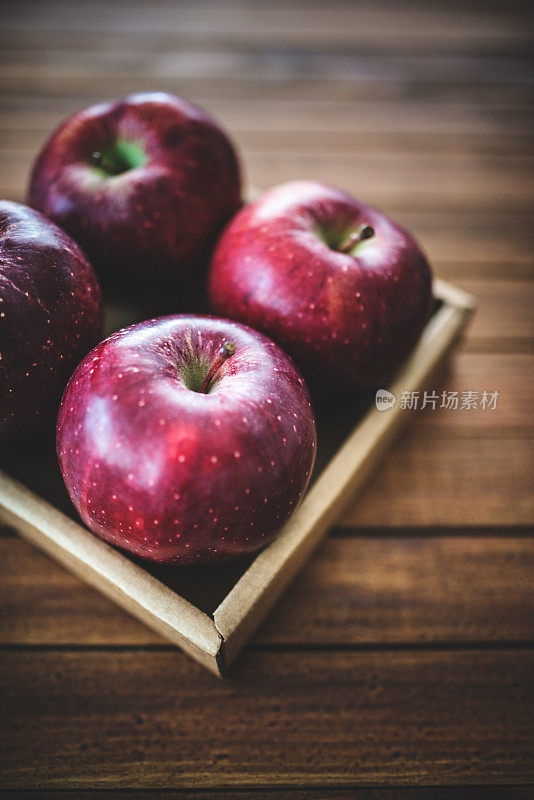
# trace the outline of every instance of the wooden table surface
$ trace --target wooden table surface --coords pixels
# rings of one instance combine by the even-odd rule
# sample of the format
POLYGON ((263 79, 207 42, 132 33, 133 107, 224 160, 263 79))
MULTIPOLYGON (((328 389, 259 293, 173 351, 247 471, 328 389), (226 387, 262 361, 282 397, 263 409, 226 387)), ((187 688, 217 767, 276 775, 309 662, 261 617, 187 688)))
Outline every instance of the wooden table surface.
POLYGON ((159 797, 296 799, 437 796, 424 790, 398 787, 517 784, 500 796, 526 797, 534 772, 532 740, 533 608, 532 570, 534 362, 532 208, 532 22, 528 3, 350 2, 238 2, 100 2, 4 2, 0 20, 0 187, 7 199, 23 200, 30 165, 41 143, 64 116, 95 101, 137 90, 166 89, 198 102, 220 119, 240 146, 250 181, 262 188, 289 178, 307 177, 337 184, 381 207, 416 233, 440 276, 475 294, 480 307, 440 389, 501 392, 496 410, 428 411, 418 416, 375 477, 250 644, 229 679, 221 682, 4 528, 0 537, 0 656, 2 723, 0 785, 26 799, 42 788, 61 798, 108 797, 159 797))

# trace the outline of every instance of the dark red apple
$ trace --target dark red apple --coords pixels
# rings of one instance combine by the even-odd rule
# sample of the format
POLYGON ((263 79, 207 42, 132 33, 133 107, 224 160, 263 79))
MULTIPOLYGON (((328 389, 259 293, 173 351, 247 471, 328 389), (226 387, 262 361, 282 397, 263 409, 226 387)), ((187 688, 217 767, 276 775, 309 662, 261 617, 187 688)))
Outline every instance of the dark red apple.
POLYGON ((63 231, 39 213, 15 202, 0 201, 0 443, 32 431, 49 416, 55 416, 62 392, 74 368, 100 337, 102 325, 102 308, 100 288, 92 267, 76 243, 63 231))
POLYGON ((104 286, 120 287, 122 291, 141 286, 145 293, 156 287, 175 288, 202 269, 215 239, 224 224, 240 205, 240 182, 238 162, 232 144, 217 124, 204 112, 183 99, 164 93, 152 92, 94 106, 68 118, 52 136, 38 157, 32 173, 29 191, 29 203, 58 223, 76 239, 89 255, 104 286))
POLYGON ((432 301, 430 268, 421 250, 410 235, 380 212, 340 190, 313 182, 301 181, 288 183, 271 190, 236 215, 221 237, 213 257, 209 279, 209 293, 212 307, 216 312, 251 325, 269 335, 291 354, 307 380, 324 389, 373 388, 386 384, 414 346, 429 316, 432 301))
POLYGON ((306 386, 290 360, 277 345, 249 327, 216 318, 180 315, 150 320, 119 331, 101 343, 80 363, 63 397, 57 425, 57 450, 62 474, 73 503, 90 529, 101 538, 150 560, 183 564, 225 560, 256 550, 268 542, 296 508, 306 488, 314 462, 315 426, 306 386))

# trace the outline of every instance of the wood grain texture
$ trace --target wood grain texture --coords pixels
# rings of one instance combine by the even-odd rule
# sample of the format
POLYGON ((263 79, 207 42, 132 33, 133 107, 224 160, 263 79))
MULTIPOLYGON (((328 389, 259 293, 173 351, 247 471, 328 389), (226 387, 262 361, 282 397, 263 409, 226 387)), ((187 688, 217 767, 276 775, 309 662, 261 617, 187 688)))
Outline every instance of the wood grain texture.
POLYGON ((158 638, 13 536, 0 538, 0 690, 2 749, 1 786, 19 789, 1 797, 35 798, 39 786, 66 800, 111 797, 172 797, 267 800, 486 797, 527 798, 529 789, 500 785, 534 780, 531 742, 532 596, 529 580, 533 540, 526 533, 534 518, 532 404, 534 267, 532 231, 532 7, 518 0, 442 4, 383 0, 321 4, 306 0, 175 2, 24 0, 3 6, 0 30, 0 188, 4 198, 23 200, 32 157, 61 119, 94 101, 156 87, 184 95, 213 111, 238 141, 250 180, 262 188, 298 175, 337 183, 383 208, 416 234, 438 274, 477 296, 479 308, 450 371, 438 377, 441 390, 500 390, 496 412, 424 412, 386 459, 383 469, 342 520, 347 532, 329 539, 259 633, 231 682, 218 683, 180 653, 159 649, 158 638), (440 791, 423 785, 465 785, 440 791), (495 784, 478 790, 464 784, 495 784))
POLYGON ((424 442, 405 433, 397 446, 387 457, 380 471, 371 481, 352 509, 341 521, 342 526, 353 527, 363 526, 380 527, 490 525, 531 525, 534 514, 533 478, 534 472, 534 443, 532 439, 442 438, 433 436, 431 427, 424 442))
POLYGON ((95 788, 135 786, 139 788, 284 785, 373 784, 390 781, 402 774, 404 781, 461 783, 479 778, 483 782, 524 782, 532 779, 531 697, 529 689, 534 663, 532 651, 497 652, 381 653, 266 653, 245 655, 232 680, 218 681, 178 653, 96 652, 5 652, 0 667, 5 738, 0 759, 3 787, 77 788, 90 783, 95 788))
MULTIPOLYGON (((253 639, 252 647, 271 645, 334 645, 369 646, 487 642, 489 644, 534 640, 534 591, 530 579, 534 563, 534 541, 527 536, 501 535, 414 536, 409 533, 389 538, 357 534, 332 537, 324 544, 253 639)), ((87 587, 27 543, 19 539, 5 538, 0 539, 0 644, 16 645, 163 645, 163 640, 96 592, 87 587), (91 620, 90 626, 79 626, 83 616, 91 620)))
MULTIPOLYGON (((367 0, 351 6, 336 0, 327 8, 308 2, 297 2, 288 6, 281 0, 271 3, 271 9, 263 8, 254 2, 230 1, 222 5, 213 1, 204 3, 202 9, 191 3, 183 4, 175 21, 169 17, 169 11, 175 9, 172 0, 160 0, 148 14, 145 2, 135 0, 124 10, 121 5, 105 4, 106 15, 95 15, 80 1, 69 3, 64 0, 52 0, 45 8, 36 0, 14 8, 5 23, 7 31, 38 31, 45 35, 56 30, 93 34, 108 31, 122 35, 136 33, 148 36, 154 33, 170 33, 169 22, 174 22, 172 33, 188 38, 196 35, 226 37, 235 42, 249 42, 256 45, 271 41, 278 45, 288 39, 301 45, 311 42, 316 46, 324 42, 340 45, 335 36, 341 36, 347 44, 360 43, 376 44, 382 42, 394 50, 417 45, 426 52, 430 42, 443 45, 447 52, 459 48, 472 48, 478 44, 480 48, 527 43, 531 39, 516 17, 503 14, 499 5, 475 3, 468 8, 454 7, 441 17, 437 17, 435 3, 427 7, 412 5, 402 9, 389 2, 374 3, 367 0), (66 8, 74 9, 71 14, 65 15, 66 8)), ((506 10, 518 12, 525 9, 525 3, 511 2, 506 10)))
MULTIPOLYGON (((219 791, 209 788, 208 793, 209 800, 273 800, 273 796, 277 800, 452 800, 489 800, 531 800, 532 794, 530 787, 512 786, 487 786, 409 787, 402 787, 373 789, 353 786, 349 788, 334 787, 330 785, 320 788, 294 788, 287 790, 260 789, 233 787, 219 791)), ((85 792, 83 796, 87 796, 94 800, 159 800, 187 798, 187 800, 206 800, 206 791, 184 790, 178 789, 146 791, 126 791, 121 789, 85 792)), ((10 791, 0 792, 1 800, 34 800, 35 795, 34 791, 10 791)), ((47 797, 51 796, 60 800, 80 800, 80 793, 75 791, 62 790, 58 792, 48 792, 47 797)))
POLYGON ((534 282, 497 280, 493 281, 465 280, 456 280, 457 285, 474 294, 477 300, 478 308, 468 335, 466 347, 473 350, 486 352, 521 351, 532 348, 534 337, 534 325, 532 311, 534 304, 534 282))
POLYGON ((407 411, 412 415, 410 436, 434 436, 452 437, 509 438, 516 435, 520 438, 534 434, 534 422, 532 388, 532 375, 534 371, 534 353, 489 353, 470 352, 465 347, 462 352, 456 353, 432 379, 427 382, 418 399, 418 409, 413 412, 407 411), (489 394, 495 391, 499 392, 495 408, 484 407, 482 400, 484 391, 489 394), (467 392, 475 392, 476 408, 462 408, 462 399, 467 392), (458 410, 450 409, 443 405, 452 392, 458 392, 458 410), (424 391, 427 391, 426 408, 422 408, 425 401, 424 391), (443 391, 446 395, 444 402, 443 391))

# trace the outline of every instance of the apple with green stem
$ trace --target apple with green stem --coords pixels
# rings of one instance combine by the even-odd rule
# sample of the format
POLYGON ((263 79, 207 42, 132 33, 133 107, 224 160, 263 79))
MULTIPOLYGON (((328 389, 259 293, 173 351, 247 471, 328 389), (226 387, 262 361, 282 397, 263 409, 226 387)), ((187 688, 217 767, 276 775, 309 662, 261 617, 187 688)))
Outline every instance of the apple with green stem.
POLYGON ((189 283, 200 280, 212 245, 224 224, 240 205, 240 175, 236 154, 228 137, 205 112, 183 99, 161 92, 151 92, 93 106, 68 118, 51 137, 39 155, 32 171, 29 190, 29 204, 44 213, 71 234, 88 253, 105 287, 121 290, 121 294, 142 290, 144 295, 162 290, 174 292, 175 306, 189 283))

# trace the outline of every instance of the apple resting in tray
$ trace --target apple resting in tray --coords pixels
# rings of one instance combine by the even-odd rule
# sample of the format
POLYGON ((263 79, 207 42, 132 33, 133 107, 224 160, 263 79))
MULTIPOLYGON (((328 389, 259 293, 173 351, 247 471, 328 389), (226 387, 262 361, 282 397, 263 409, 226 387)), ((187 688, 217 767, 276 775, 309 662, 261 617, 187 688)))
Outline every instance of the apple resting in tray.
POLYGON ((71 498, 88 527, 101 538, 146 558, 165 563, 187 564, 221 561, 257 550, 272 539, 297 506, 307 486, 314 463, 316 440, 314 417, 305 383, 286 354, 265 336, 241 324, 199 316, 172 316, 140 323, 113 334, 86 356, 72 377, 63 398, 57 425, 57 450, 62 473, 71 498))
POLYGON ((430 268, 425 257, 411 235, 379 211, 338 189, 310 181, 297 181, 276 187, 237 213, 219 240, 213 257, 209 279, 210 302, 215 312, 250 325, 270 336, 292 356, 313 390, 342 391, 385 387, 415 345, 430 315, 432 301, 430 268))

